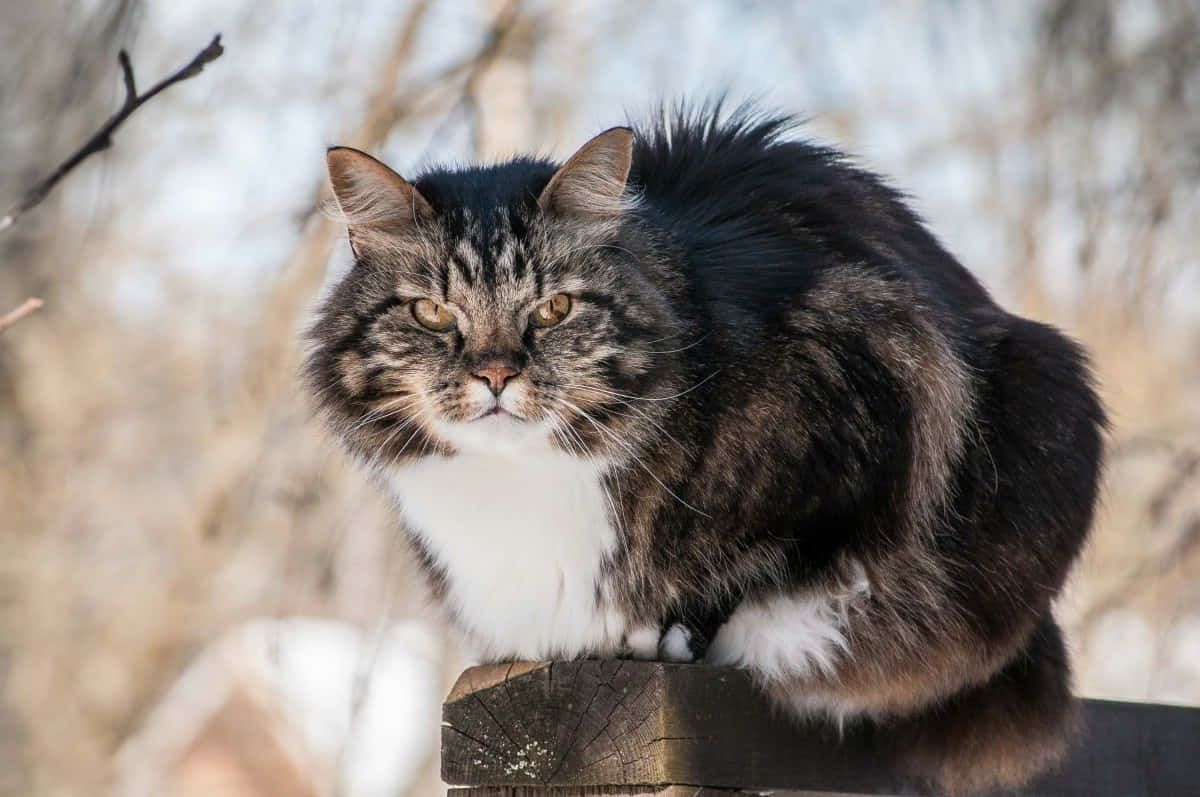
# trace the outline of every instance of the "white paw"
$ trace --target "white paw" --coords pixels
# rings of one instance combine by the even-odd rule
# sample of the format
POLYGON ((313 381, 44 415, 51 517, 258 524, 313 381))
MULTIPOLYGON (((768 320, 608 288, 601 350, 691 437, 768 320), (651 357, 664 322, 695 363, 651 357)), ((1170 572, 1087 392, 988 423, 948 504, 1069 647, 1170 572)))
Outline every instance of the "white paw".
POLYGON ((657 658, 659 649, 660 637, 659 628, 652 626, 641 626, 627 633, 625 639, 625 647, 633 658, 645 660, 653 660, 657 658))
POLYGON ((690 645, 692 634, 687 628, 680 624, 673 624, 662 637, 659 647, 660 658, 664 661, 673 662, 692 662, 695 658, 690 645))

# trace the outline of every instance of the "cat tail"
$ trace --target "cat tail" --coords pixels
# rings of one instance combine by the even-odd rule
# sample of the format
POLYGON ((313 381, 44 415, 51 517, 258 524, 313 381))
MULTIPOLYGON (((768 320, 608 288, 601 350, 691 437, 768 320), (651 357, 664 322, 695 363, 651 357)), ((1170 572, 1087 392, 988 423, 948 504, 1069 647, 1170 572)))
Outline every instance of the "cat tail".
POLYGON ((971 794, 994 788, 1017 788, 1061 760, 1079 723, 1079 705, 1071 694, 1068 658, 1060 630, 1053 618, 1043 617, 1021 651, 985 683, 964 690, 923 709, 919 713, 886 723, 884 736, 904 771, 931 780, 941 791, 953 795, 971 794))

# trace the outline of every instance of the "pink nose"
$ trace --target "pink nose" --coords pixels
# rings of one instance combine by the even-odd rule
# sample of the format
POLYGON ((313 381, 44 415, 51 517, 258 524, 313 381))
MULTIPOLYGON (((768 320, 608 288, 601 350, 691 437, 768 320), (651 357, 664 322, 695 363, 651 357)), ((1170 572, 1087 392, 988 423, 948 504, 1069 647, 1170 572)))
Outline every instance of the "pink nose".
POLYGON ((493 394, 498 396, 503 390, 508 379, 520 373, 517 369, 506 366, 492 366, 473 372, 473 376, 487 381, 490 389, 493 394))

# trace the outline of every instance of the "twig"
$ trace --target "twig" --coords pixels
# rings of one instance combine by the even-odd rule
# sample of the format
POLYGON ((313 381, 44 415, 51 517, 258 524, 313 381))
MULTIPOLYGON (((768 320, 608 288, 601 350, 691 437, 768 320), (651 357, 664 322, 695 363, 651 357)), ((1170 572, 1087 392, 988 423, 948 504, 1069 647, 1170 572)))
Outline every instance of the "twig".
POLYGON ((6 329, 19 321, 26 316, 39 309, 43 306, 44 302, 40 298, 30 297, 25 300, 21 305, 6 314, 0 318, 0 333, 3 333, 6 329))
MULTIPOLYGON (((386 83, 386 91, 378 92, 368 106, 366 120, 357 132, 346 138, 346 144, 362 149, 376 147, 403 119, 417 116, 420 103, 436 89, 461 80, 460 97, 445 113, 451 118, 463 105, 461 94, 472 89, 480 73, 492 64, 521 18, 521 0, 509 0, 495 16, 479 49, 422 80, 411 85, 397 96, 395 83, 399 73, 398 63, 389 65, 383 72, 393 78, 386 83)), ((297 219, 299 225, 304 226, 319 212, 327 187, 323 179, 315 187, 312 200, 297 219)), ((438 126, 436 133, 414 159, 419 163, 427 154, 431 147, 446 132, 444 119, 438 126)), ((396 51, 407 55, 417 28, 411 25, 406 28, 404 45, 396 51)), ((413 11, 423 13, 428 3, 419 3, 413 11)))
POLYGON ((127 51, 121 50, 118 57, 126 93, 122 106, 84 145, 60 165, 48 176, 31 188, 12 210, 0 220, 0 232, 12 227, 21 216, 44 200, 53 188, 72 170, 91 155, 109 148, 112 143, 111 137, 118 127, 141 106, 173 84, 186 80, 200 73, 206 65, 221 56, 224 50, 220 42, 221 37, 218 33, 208 45, 193 58, 189 63, 142 94, 138 94, 132 66, 127 51))
MULTIPOLYGON (((410 97, 430 86, 466 75, 462 82, 458 100, 448 110, 418 159, 423 159, 434 145, 442 140, 455 116, 461 110, 465 110, 470 114, 477 110, 474 95, 479 79, 493 64, 507 43, 509 37, 521 19, 522 5, 521 0, 509 0, 496 15, 481 48, 470 56, 446 68, 410 93, 410 97)), ((407 97, 393 106, 394 113, 399 113, 408 105, 407 97)), ((390 127, 400 120, 396 117, 387 121, 390 127)), ((478 139, 478 129, 472 129, 472 138, 478 139)), ((473 144, 478 155, 478 140, 473 144)))

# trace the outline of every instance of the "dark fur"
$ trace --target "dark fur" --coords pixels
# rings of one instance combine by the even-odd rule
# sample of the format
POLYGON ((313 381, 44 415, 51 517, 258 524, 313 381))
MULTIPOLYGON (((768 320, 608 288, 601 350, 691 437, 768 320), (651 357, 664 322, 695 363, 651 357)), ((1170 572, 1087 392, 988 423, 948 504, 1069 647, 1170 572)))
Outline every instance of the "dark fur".
POLYGON ((901 726, 905 760, 952 790, 1021 782, 1055 757, 1071 719, 1068 667, 1050 607, 1086 537, 1096 500, 1104 421, 1082 350, 1054 329, 1007 314, 932 236, 892 189, 828 149, 785 138, 790 120, 742 114, 724 122, 715 114, 687 114, 637 132, 628 189, 639 200, 615 220, 564 219, 539 208, 537 199, 557 165, 527 158, 489 167, 430 172, 413 183, 437 215, 414 230, 399 224, 387 257, 367 251, 322 307, 306 372, 326 414, 354 452, 375 462, 453 450, 421 423, 391 440, 398 417, 360 423, 383 399, 411 391, 418 374, 452 418, 462 374, 483 357, 508 356, 527 373, 541 401, 560 396, 583 408, 634 449, 630 457, 582 416, 570 418, 578 443, 624 460, 606 479, 623 521, 620 547, 604 575, 625 607, 649 623, 686 622, 699 651, 741 599, 843 583, 861 562, 872 592, 849 613, 849 651, 835 676, 770 686, 785 702, 791 689, 851 699, 870 717, 901 726), (418 273, 440 295, 505 286, 505 296, 538 297, 569 276, 584 279, 572 318, 559 328, 476 340, 427 334, 415 327, 406 302, 420 296, 391 275, 400 270, 418 273), (623 400, 566 382, 656 401, 623 400), (466 241, 476 258, 447 254, 466 241))

